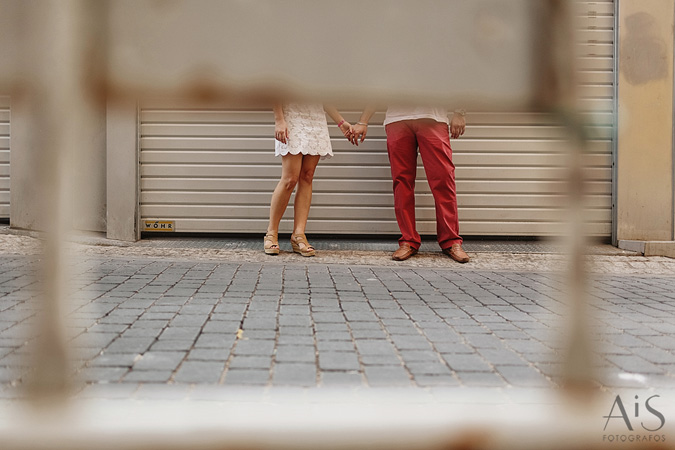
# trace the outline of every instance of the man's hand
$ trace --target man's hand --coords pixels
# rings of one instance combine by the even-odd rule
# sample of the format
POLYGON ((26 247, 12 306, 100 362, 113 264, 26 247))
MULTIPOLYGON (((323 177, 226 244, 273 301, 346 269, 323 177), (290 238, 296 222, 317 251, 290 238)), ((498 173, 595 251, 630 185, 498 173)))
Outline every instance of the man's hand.
POLYGON ((466 126, 466 122, 464 116, 460 114, 455 113, 452 118, 450 124, 450 133, 452 138, 455 139, 459 138, 460 136, 464 134, 466 126))
POLYGON ((367 129, 368 125, 359 122, 353 126, 353 131, 350 139, 351 143, 358 146, 359 144, 363 142, 365 138, 367 133, 367 129))

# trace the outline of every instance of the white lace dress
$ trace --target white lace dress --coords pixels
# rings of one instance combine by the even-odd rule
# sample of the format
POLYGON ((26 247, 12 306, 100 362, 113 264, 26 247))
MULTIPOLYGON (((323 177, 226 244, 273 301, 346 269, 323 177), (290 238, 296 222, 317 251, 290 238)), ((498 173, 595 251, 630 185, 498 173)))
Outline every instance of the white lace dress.
POLYGON ((287 124, 289 135, 287 145, 275 139, 275 156, 283 156, 289 154, 295 155, 301 153, 307 155, 320 155, 321 159, 333 157, 328 127, 324 110, 322 104, 305 104, 291 103, 283 105, 283 113, 287 124))

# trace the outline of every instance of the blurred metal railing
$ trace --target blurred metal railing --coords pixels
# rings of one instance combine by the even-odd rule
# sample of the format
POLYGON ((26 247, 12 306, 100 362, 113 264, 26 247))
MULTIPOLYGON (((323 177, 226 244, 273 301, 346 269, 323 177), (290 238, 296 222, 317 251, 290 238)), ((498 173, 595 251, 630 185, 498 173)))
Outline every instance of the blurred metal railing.
MULTIPOLYGON (((2 449, 177 448, 206 449, 243 448, 600 448, 595 435, 590 433, 586 406, 593 391, 592 350, 583 261, 583 173, 584 123, 576 112, 573 2, 561 0, 450 0, 292 1, 138 0, 94 1, 78 0, 2 0, 0 7, 4 35, 0 42, 0 92, 12 94, 13 103, 28 110, 39 130, 32 134, 37 187, 43 194, 42 214, 50 225, 45 238, 42 300, 34 367, 28 387, 34 405, 49 406, 39 414, 27 414, 14 431, 0 434, 2 449), (315 405, 313 415, 298 414, 297 405, 272 409, 286 429, 263 430, 250 426, 256 417, 239 418, 240 431, 222 424, 236 416, 211 407, 177 404, 135 405, 115 402, 87 411, 89 420, 73 419, 67 400, 70 390, 64 320, 68 280, 66 239, 72 227, 72 204, 77 201, 77 190, 72 187, 74 160, 88 150, 79 133, 87 127, 88 111, 105 108, 107 102, 149 94, 199 99, 272 99, 307 97, 365 103, 389 100, 460 104, 466 108, 541 110, 557 113, 571 134, 568 169, 569 195, 568 339, 563 386, 576 407, 549 415, 530 417, 524 410, 495 411, 491 417, 473 416, 460 407, 420 409, 416 420, 405 421, 406 405, 379 408, 361 404, 336 412, 329 401, 315 405), (142 427, 134 418, 139 409, 164 419, 142 427), (180 424, 175 420, 176 408, 182 411, 180 424), (512 421, 520 413, 523 421, 512 421)), ((254 413, 243 407, 239 414, 254 413)))

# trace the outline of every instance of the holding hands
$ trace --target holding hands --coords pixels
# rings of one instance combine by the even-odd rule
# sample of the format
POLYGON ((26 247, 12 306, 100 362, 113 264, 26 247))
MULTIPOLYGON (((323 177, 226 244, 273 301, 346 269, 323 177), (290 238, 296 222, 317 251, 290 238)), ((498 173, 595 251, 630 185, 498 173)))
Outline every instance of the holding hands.
POLYGON ((351 136, 353 133, 353 126, 348 122, 347 122, 343 119, 341 119, 338 123, 338 127, 346 138, 351 141, 351 136))
POLYGON ((348 138, 352 144, 357 146, 364 141, 365 137, 366 137, 368 124, 364 122, 359 121, 353 128, 352 136, 348 138))

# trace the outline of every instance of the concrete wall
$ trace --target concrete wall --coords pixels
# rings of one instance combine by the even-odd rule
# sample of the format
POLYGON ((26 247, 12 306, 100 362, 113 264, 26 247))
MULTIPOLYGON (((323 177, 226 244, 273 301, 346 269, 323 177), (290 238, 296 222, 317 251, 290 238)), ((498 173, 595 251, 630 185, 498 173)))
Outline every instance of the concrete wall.
POLYGON ((672 0, 619 0, 619 67, 618 102, 617 239, 622 240, 653 241, 673 241, 673 232, 673 54, 675 6, 672 0))
MULTIPOLYGON (((10 172, 11 186, 10 223, 12 228, 40 231, 46 231, 50 226, 50 220, 41 214, 45 205, 45 185, 40 182, 40 176, 51 168, 41 166, 47 163, 43 158, 45 150, 41 147, 46 145, 39 135, 42 127, 36 118, 40 116, 35 110, 41 107, 40 102, 28 99, 13 98, 11 113, 11 157, 10 172)), ((85 148, 72 163, 73 185, 74 192, 69 197, 71 203, 70 207, 73 212, 71 227, 83 231, 106 232, 106 134, 105 111, 101 111, 97 108, 92 108, 88 113, 87 129, 79 130, 85 148)))
POLYGON ((10 62, 20 81, 11 81, 12 91, 10 146, 11 150, 10 178, 11 182, 10 224, 14 228, 45 231, 52 228, 56 219, 52 207, 59 205, 57 211, 65 211, 72 227, 79 230, 101 232, 106 231, 106 115, 104 98, 97 90, 105 68, 102 50, 105 37, 97 23, 88 19, 105 13, 104 2, 84 2, 71 5, 74 14, 61 14, 60 5, 54 2, 17 2, 12 4, 13 20, 19 25, 13 38, 16 48, 15 60, 10 62))

